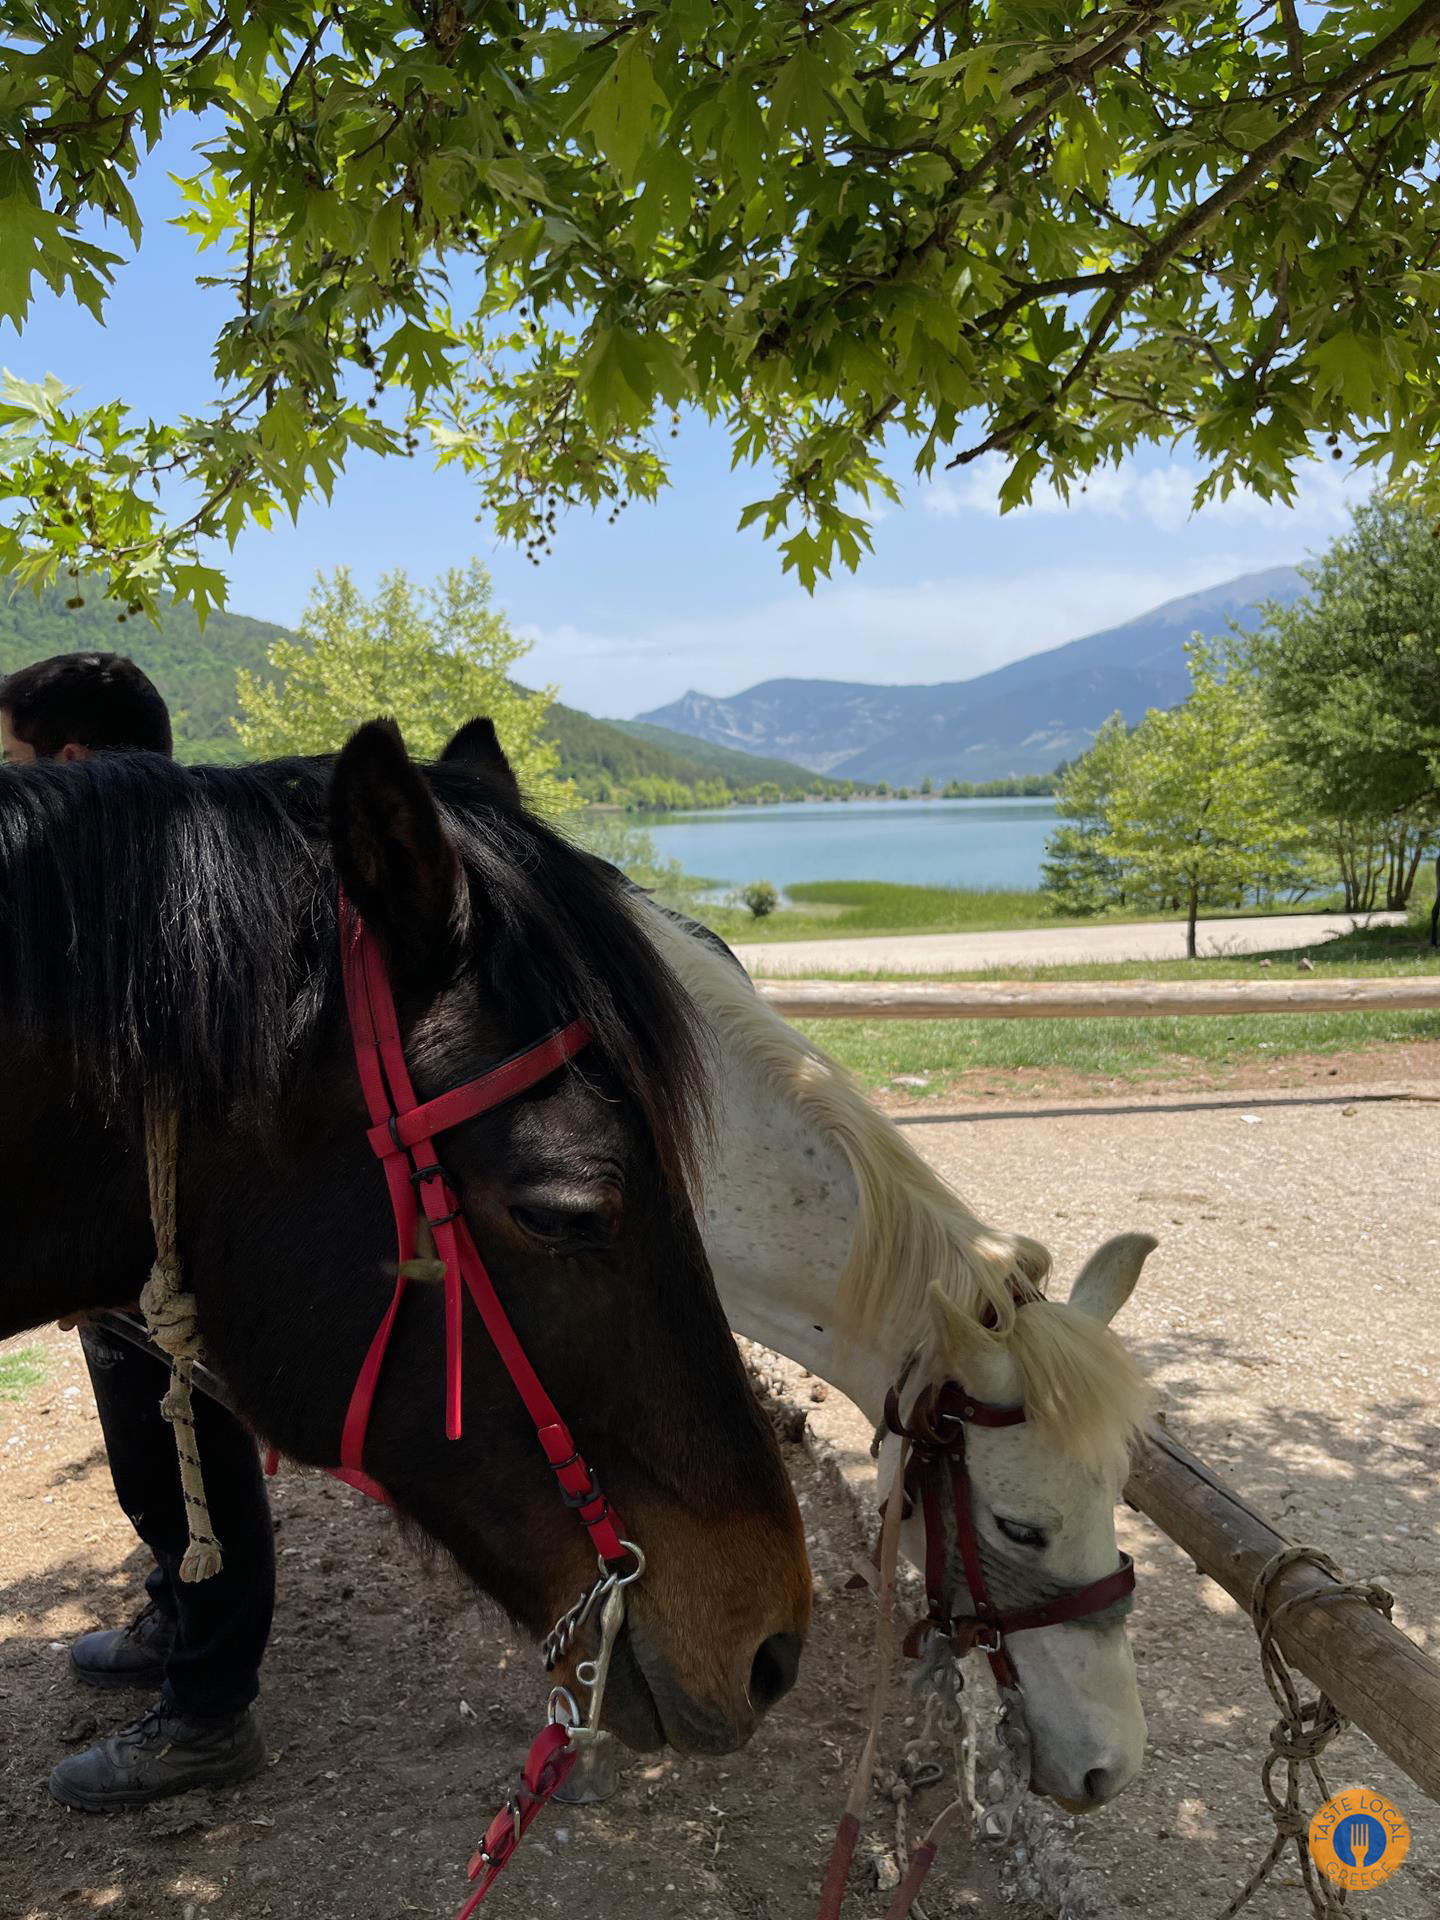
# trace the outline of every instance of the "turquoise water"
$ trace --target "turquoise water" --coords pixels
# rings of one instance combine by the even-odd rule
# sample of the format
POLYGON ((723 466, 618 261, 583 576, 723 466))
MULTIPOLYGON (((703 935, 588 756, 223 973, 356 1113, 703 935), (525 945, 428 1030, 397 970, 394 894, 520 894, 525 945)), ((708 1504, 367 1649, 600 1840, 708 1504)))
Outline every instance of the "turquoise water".
POLYGON ((1053 799, 875 801, 746 807, 638 817, 663 858, 678 860, 686 870, 730 887, 766 878, 781 887, 810 880, 845 879, 956 887, 1036 888, 1046 839, 1056 820, 1053 799))

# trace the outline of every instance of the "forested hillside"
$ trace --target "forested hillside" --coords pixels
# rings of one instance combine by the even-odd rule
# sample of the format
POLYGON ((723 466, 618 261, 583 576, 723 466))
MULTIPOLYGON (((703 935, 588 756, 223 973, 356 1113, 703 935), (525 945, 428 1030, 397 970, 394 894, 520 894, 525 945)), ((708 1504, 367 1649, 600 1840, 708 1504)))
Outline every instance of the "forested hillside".
POLYGON ((153 678, 172 709, 179 754, 187 760, 235 761, 243 756, 228 722, 235 709, 236 668, 264 673, 267 648, 284 630, 272 624, 225 612, 212 612, 202 633, 189 606, 164 610, 158 629, 146 617, 119 619, 115 602, 102 599, 97 588, 84 584, 44 589, 37 598, 28 588, 13 586, 0 594, 0 673, 60 652, 90 649, 127 653, 153 678), (78 596, 84 601, 79 608, 68 607, 65 600, 78 596))
POLYGON ((631 797, 650 805, 723 803, 741 793, 776 798, 837 788, 837 783, 825 780, 789 761, 752 755, 641 723, 604 721, 557 702, 550 709, 544 730, 559 746, 562 772, 574 779, 588 800, 605 802, 631 797), (688 797, 666 796, 666 788, 685 789, 688 797))

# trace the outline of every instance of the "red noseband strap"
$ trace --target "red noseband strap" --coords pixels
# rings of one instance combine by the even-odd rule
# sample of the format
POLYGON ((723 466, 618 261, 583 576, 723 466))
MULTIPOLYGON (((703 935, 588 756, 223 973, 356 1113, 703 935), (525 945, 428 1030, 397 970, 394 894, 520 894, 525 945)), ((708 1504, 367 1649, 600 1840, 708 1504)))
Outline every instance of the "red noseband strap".
POLYGON ((422 1211, 444 1272, 446 1433, 452 1439, 460 1438, 462 1385, 462 1281, 530 1417, 565 1500, 587 1527, 599 1558, 612 1563, 627 1559, 616 1517, 524 1352, 481 1259, 435 1148, 436 1135, 501 1104, 545 1079, 587 1045, 592 1034, 584 1021, 575 1021, 464 1085, 421 1105, 411 1083, 383 955, 355 909, 342 893, 339 904, 342 970, 357 1070, 372 1124, 366 1137, 383 1165, 396 1225, 399 1272, 394 1293, 362 1364, 345 1419, 340 1447, 341 1476, 369 1492, 378 1490, 363 1468, 364 1442, 383 1364, 408 1283, 403 1267, 416 1257, 418 1222, 422 1211))

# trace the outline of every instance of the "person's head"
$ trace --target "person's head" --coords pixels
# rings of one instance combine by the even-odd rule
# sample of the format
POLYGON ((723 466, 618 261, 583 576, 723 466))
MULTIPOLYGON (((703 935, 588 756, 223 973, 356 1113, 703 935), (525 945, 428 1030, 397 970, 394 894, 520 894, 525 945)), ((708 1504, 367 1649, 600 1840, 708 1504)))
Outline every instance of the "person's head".
POLYGON ((5 763, 19 764, 40 759, 73 761, 99 751, 142 750, 169 755, 173 749, 171 720, 164 700, 149 678, 130 659, 117 654, 88 651, 57 655, 0 678, 0 745, 5 763))

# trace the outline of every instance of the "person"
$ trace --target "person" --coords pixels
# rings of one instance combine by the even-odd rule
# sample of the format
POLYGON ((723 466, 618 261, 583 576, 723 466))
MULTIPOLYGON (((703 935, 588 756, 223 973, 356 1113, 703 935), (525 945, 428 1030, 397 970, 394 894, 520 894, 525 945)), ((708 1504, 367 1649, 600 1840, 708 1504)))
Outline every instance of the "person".
MULTIPOLYGON (((106 1812, 136 1807, 189 1788, 231 1785, 254 1775, 264 1763, 264 1744, 253 1707, 272 1618, 274 1587, 273 1533, 255 1439, 239 1420, 202 1394, 195 1395, 196 1430, 212 1521, 223 1550, 223 1570, 203 1583, 181 1583, 178 1572, 187 1541, 187 1525, 173 1433, 159 1409, 168 1381, 167 1364, 107 1331, 102 1318, 81 1323, 80 1332, 118 1501, 156 1562, 146 1581, 147 1603, 127 1627, 86 1633, 69 1651, 75 1678, 94 1688, 158 1690, 156 1704, 120 1731, 60 1761, 48 1780, 53 1797, 72 1808, 106 1812)), ((39 760, 67 763, 114 751, 173 752, 171 719, 161 694, 134 662, 114 654, 78 651, 35 663, 0 679, 0 748, 11 767, 39 760)))

